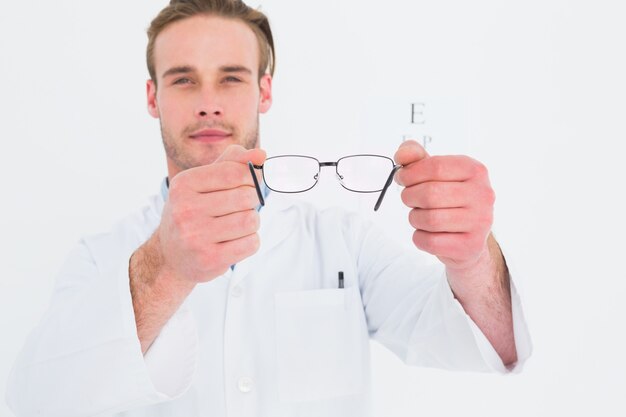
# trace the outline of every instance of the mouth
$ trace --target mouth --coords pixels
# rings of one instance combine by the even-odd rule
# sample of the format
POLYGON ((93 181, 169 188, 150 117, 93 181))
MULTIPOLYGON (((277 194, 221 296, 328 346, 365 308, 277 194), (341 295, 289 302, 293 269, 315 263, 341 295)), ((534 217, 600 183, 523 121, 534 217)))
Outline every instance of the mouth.
POLYGON ((204 129, 196 132, 188 136, 193 140, 198 142, 207 143, 212 143, 221 141, 229 138, 233 135, 228 132, 216 129, 204 129))

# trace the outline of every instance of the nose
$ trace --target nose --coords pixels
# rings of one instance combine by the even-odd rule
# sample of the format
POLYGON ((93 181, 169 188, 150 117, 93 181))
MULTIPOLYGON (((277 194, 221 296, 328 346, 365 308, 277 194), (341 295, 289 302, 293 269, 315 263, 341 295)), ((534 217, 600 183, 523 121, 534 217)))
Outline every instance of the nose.
POLYGON ((218 96, 214 91, 203 90, 201 94, 194 113, 198 118, 203 119, 207 119, 213 117, 221 117, 223 114, 223 109, 220 103, 221 101, 218 96))
POLYGON ((203 118, 208 118, 208 115, 211 114, 214 116, 221 116, 222 114, 221 110, 218 109, 208 110, 201 109, 196 112, 196 113, 198 117, 203 118))

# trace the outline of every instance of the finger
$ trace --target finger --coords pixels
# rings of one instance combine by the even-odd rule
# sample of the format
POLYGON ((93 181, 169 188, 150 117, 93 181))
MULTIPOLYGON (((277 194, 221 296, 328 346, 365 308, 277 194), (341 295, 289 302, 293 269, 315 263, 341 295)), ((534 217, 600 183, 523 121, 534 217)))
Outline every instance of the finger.
POLYGON ((467 184, 456 182, 427 182, 405 188, 401 193, 401 198, 404 204, 410 208, 433 209, 458 208, 467 207, 472 202, 468 199, 472 198, 467 191, 467 184))
POLYGON ((424 148, 420 144, 413 140, 407 140, 400 145, 394 156, 394 161, 398 164, 403 166, 423 159, 429 156, 424 148))
POLYGON ((215 162, 211 164, 188 169, 177 174, 170 182, 170 191, 175 194, 177 189, 180 191, 209 192, 231 189, 244 185, 255 186, 246 162, 250 161, 254 164, 261 164, 265 161, 266 155, 265 151, 257 148, 248 150, 239 145, 230 145, 226 149, 215 162))
POLYGON ((440 257, 459 259, 465 257, 467 251, 466 247, 469 245, 473 235, 469 233, 436 233, 419 230, 415 230, 412 240, 416 247, 433 255, 440 257))
POLYGON ((483 165, 469 157, 460 155, 461 156, 432 156, 404 166, 400 169, 396 175, 396 179, 399 184, 404 186, 408 186, 430 181, 465 181, 470 179, 479 174, 485 170, 483 165))
POLYGON ((260 247, 260 238, 257 232, 234 240, 232 240, 220 243, 217 245, 217 249, 220 253, 225 254, 227 262, 230 265, 237 263, 247 258, 257 252, 260 247))
POLYGON ((218 157, 214 163, 225 161, 231 161, 245 164, 249 161, 256 165, 262 165, 266 158, 266 153, 263 149, 257 148, 251 149, 247 149, 240 145, 234 145, 234 144, 227 147, 222 154, 218 157))
POLYGON ((235 240, 257 232, 260 226, 260 218, 259 214, 256 210, 252 209, 244 211, 232 213, 217 218, 213 218, 206 222, 211 224, 205 226, 206 229, 210 228, 211 241, 219 243, 235 240))
POLYGON ((259 203, 258 197, 255 188, 247 185, 231 189, 212 192, 210 193, 202 193, 198 204, 202 204, 203 215, 218 217, 237 212, 255 209, 259 203))
POLYGON ((413 234, 413 242, 416 247, 438 257, 447 264, 459 264, 476 257, 477 252, 478 254, 486 243, 487 236, 477 233, 433 233, 420 230, 416 230, 413 234))
POLYGON ((234 189, 243 186, 254 186, 253 180, 247 165, 233 161, 220 161, 219 163, 215 163, 208 165, 191 168, 181 172, 173 178, 170 184, 170 196, 174 198, 180 193, 186 194, 209 193, 224 190, 234 189))
POLYGON ((409 222, 413 228, 428 232, 453 232, 455 233, 472 231, 476 226, 473 220, 472 214, 469 209, 463 208, 453 208, 449 209, 414 209, 409 212, 409 222))

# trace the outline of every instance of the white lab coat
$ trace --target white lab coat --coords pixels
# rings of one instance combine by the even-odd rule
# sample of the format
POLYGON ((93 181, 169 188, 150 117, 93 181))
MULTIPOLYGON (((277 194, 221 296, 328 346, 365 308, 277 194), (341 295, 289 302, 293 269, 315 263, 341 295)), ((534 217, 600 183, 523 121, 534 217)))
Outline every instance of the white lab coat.
MULTIPOLYGON (((369 222, 339 209, 319 211, 304 203, 290 203, 271 194, 261 212, 260 250, 221 277, 197 286, 164 328, 144 357, 137 337, 128 274, 128 258, 153 232, 159 224, 165 197, 155 195, 146 208, 118 223, 109 233, 84 238, 73 251, 59 273, 49 309, 29 337, 14 366, 8 382, 7 402, 18 417, 45 416, 51 417, 96 416, 158 417, 173 416, 283 417, 306 416, 369 416, 370 396, 369 338, 379 341, 407 364, 461 370, 507 372, 494 349, 452 296, 442 266, 421 263, 417 250, 405 254, 369 222), (338 271, 344 271, 345 289, 338 288, 338 271)), ((519 368, 530 354, 531 347, 518 296, 513 286, 513 315, 519 368)))

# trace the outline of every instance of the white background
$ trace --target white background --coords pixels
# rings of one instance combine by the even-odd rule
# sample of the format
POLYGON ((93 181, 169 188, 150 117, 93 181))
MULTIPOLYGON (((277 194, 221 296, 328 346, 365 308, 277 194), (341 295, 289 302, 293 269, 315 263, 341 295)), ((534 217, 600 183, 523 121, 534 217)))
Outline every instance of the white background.
MULTIPOLYGON (((384 105, 385 97, 442 99, 446 103, 467 103, 467 113, 438 111, 431 120, 459 127, 454 148, 486 163, 497 195, 495 229, 522 288, 524 305, 534 344, 534 354, 521 374, 507 377, 409 368, 378 344, 373 345, 375 415, 476 416, 626 415, 623 397, 626 390, 626 318, 624 256, 624 151, 626 110, 625 7, 621 1, 445 1, 391 0, 374 2, 353 0, 284 1, 264 0, 261 4, 273 23, 278 53, 274 108, 262 120, 262 144, 270 154, 296 152, 330 159, 350 153, 382 150, 390 155, 400 142, 395 121, 383 115, 369 126, 363 116, 384 105), (389 136, 373 138, 371 132, 388 127, 389 136)), ((114 221, 145 204, 147 196, 156 192, 166 171, 158 125, 145 111, 145 27, 166 1, 124 1, 90 2, 65 0, 17 2, 4 0, 0 12, 0 176, 2 180, 0 214, 0 390, 4 393, 7 374, 30 329, 37 323, 47 305, 56 271, 79 236, 108 230, 114 221)), ((322 198, 321 204, 340 204, 366 212, 364 200, 334 184, 329 171, 325 185, 305 198, 322 198)), ((398 186, 394 188, 375 217, 396 231, 399 238, 410 236, 398 215, 398 186)), ((6 406, 0 405, 0 416, 11 416, 6 406)))

